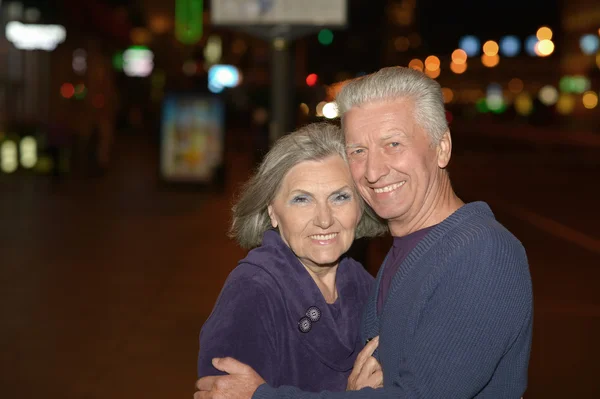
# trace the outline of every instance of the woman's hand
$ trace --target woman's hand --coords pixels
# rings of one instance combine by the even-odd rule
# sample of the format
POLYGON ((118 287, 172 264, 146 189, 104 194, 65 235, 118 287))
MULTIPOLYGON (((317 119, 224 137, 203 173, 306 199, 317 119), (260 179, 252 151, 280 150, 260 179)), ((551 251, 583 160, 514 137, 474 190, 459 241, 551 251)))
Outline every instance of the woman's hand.
POLYGON ((378 336, 368 342, 368 343, 358 355, 352 372, 348 379, 347 390, 358 390, 366 387, 370 387, 375 389, 383 387, 383 375, 381 366, 377 360, 372 355, 375 350, 378 346, 379 340, 378 336))

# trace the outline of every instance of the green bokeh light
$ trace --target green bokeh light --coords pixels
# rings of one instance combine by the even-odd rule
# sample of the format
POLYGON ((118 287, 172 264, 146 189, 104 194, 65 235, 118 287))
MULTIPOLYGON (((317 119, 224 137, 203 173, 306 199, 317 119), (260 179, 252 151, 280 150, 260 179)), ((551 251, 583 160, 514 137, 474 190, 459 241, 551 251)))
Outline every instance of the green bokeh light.
POLYGON ((319 32, 318 37, 318 39, 319 43, 326 46, 330 45, 333 41, 334 36, 332 31, 328 29, 323 29, 319 32))

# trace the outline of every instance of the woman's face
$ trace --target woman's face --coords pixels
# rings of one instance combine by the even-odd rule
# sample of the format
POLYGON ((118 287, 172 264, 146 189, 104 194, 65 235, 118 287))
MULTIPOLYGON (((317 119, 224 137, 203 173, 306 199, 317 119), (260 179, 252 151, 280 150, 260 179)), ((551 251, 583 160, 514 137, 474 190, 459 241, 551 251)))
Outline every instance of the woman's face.
POLYGON ((361 215, 360 207, 347 164, 340 156, 334 155, 319 161, 305 161, 295 166, 287 173, 275 198, 268 208, 272 226, 278 229, 284 241, 304 265, 310 268, 317 266, 332 266, 337 264, 340 256, 349 249, 354 239, 355 230, 361 215))

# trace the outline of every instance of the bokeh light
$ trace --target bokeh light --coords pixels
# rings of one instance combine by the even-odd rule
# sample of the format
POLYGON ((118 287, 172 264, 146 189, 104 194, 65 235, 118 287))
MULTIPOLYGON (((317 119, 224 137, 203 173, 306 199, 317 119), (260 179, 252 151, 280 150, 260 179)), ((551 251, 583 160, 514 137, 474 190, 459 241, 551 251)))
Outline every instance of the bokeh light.
POLYGON ((517 113, 523 116, 526 116, 531 114, 533 110, 533 101, 528 93, 523 92, 517 95, 514 102, 514 106, 517 113))
POLYGON ((432 55, 426 58, 424 63, 425 67, 428 71, 435 71, 439 69, 441 64, 439 58, 436 56, 432 55))
POLYGON ((410 45, 410 42, 408 38, 404 36, 399 36, 401 37, 397 37, 394 41, 394 46, 396 50, 402 52, 407 51, 410 45))
POLYGON ((523 90, 524 84, 522 80, 518 78, 512 78, 508 83, 508 88, 511 93, 517 94, 521 92, 523 90))
POLYGON ((443 96, 445 105, 446 104, 450 103, 453 101, 454 97, 454 92, 449 88, 445 87, 441 89, 443 96))
POLYGON ((565 115, 566 115, 572 112, 575 106, 575 99, 573 95, 567 94, 560 94, 560 95, 556 104, 556 108, 559 113, 565 115))
POLYGON ((499 50, 499 44, 492 40, 489 40, 484 43, 483 48, 483 52, 485 55, 492 56, 497 55, 499 50))
POLYGON ((551 55, 554 51, 555 46, 553 42, 552 41, 547 39, 543 39, 536 43, 534 47, 535 54, 541 57, 545 57, 551 55))
POLYGON ((323 110, 327 102, 323 101, 322 101, 318 103, 316 107, 316 116, 319 117, 323 117, 323 110))
POLYGON ((521 44, 518 37, 511 35, 502 37, 499 43, 501 55, 508 57, 512 57, 517 56, 521 49, 521 44))
POLYGON ((551 40, 553 36, 553 32, 550 28, 546 26, 542 26, 537 30, 536 34, 536 38, 541 41, 542 40, 551 40))
POLYGON ((413 59, 409 62, 408 67, 422 72, 423 72, 424 66, 423 62, 421 60, 417 59, 413 59))
POLYGON ((460 49, 455 49, 457 50, 454 50, 451 56, 452 62, 456 64, 465 64, 467 60, 467 54, 464 50, 460 49))
POLYGON ((459 41, 459 48, 465 51, 469 57, 473 57, 479 55, 480 43, 479 39, 472 35, 468 35, 462 37, 459 41))
POLYGON ((301 103, 299 107, 300 111, 305 115, 308 115, 310 111, 308 105, 305 103, 301 103))
POLYGON ((328 29, 322 29, 318 34, 318 39, 319 43, 326 46, 330 45, 333 41, 334 36, 332 31, 328 29))
POLYGON ((323 107, 322 112, 323 116, 329 119, 333 119, 337 117, 338 117, 339 114, 337 106, 335 102, 327 102, 323 107))
POLYGON ((598 104, 598 94, 592 91, 588 91, 583 94, 582 99, 584 107, 588 109, 592 109, 595 108, 598 104))
POLYGON ((559 92, 554 86, 550 85, 546 85, 542 87, 538 93, 538 98, 542 104, 547 105, 545 106, 550 106, 554 105, 557 101, 559 96, 559 92))
POLYGON ((528 55, 533 56, 537 56, 535 48, 538 41, 537 37, 534 35, 529 35, 525 40, 525 50, 528 55))
POLYGON ((72 83, 65 83, 63 84, 62 84, 60 89, 60 93, 62 97, 68 99, 72 98, 75 93, 75 89, 72 83))
POLYGON ((500 60, 498 54, 491 56, 484 54, 481 57, 482 64, 485 66, 490 68, 498 65, 500 60))
POLYGON ((465 72, 467 69, 467 63, 458 64, 454 62, 451 62, 450 67, 451 71, 457 74, 461 74, 465 72))
POLYGON ((33 168, 36 164, 38 160, 37 153, 37 142, 35 138, 30 136, 26 136, 21 139, 20 144, 20 162, 23 167, 28 169, 33 168))
POLYGON ((600 39, 598 35, 592 34, 586 34, 581 37, 580 42, 580 47, 583 53, 587 55, 590 55, 597 52, 600 47, 600 39))
POLYGON ((15 142, 11 140, 6 140, 1 143, 0 148, 0 168, 3 172, 7 173, 11 173, 17 170, 18 166, 17 150, 17 146, 15 142))
POLYGON ((316 74, 312 73, 306 77, 306 83, 307 85, 312 87, 313 86, 317 83, 318 79, 318 77, 316 74))
POLYGON ((433 79, 435 79, 440 76, 441 70, 439 67, 438 69, 431 71, 433 70, 426 69, 425 72, 426 75, 433 79))

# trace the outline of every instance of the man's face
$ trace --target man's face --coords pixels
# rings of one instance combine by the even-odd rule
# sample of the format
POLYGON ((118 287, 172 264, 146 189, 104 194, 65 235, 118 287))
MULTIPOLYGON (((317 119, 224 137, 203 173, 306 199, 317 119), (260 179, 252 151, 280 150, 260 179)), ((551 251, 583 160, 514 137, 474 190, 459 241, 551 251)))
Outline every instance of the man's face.
POLYGON ((370 103, 359 107, 354 107, 343 116, 344 129, 348 156, 351 173, 361 195, 379 216, 387 220, 393 233, 395 223, 418 223, 421 218, 427 218, 439 189, 442 170, 448 163, 450 154, 449 132, 445 135, 441 145, 433 146, 429 135, 414 120, 414 102, 409 99, 399 99, 394 101, 370 103))

